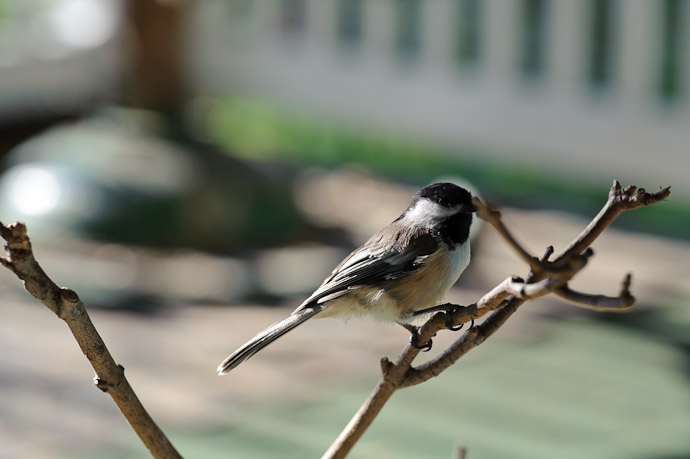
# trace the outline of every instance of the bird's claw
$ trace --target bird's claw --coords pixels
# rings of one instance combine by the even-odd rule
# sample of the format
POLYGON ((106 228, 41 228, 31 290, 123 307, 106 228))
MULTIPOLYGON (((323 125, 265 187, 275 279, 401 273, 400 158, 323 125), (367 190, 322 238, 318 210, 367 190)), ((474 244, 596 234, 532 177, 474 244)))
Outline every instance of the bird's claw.
POLYGON ((423 345, 418 344, 419 339, 418 328, 414 327, 415 328, 407 328, 410 332, 410 339, 409 344, 414 348, 422 351, 423 352, 428 352, 432 347, 432 339, 429 339, 427 343, 423 345))
MULTIPOLYGON (((464 327, 464 323, 458 326, 453 326, 452 320, 452 316, 461 306, 450 303, 446 303, 414 312, 413 315, 416 316, 427 314, 434 312, 442 311, 445 315, 444 324, 445 328, 452 331, 459 331, 464 327)), ((472 327, 474 324, 474 320, 472 320, 472 327)), ((412 332, 411 328, 405 327, 407 328, 412 332)))
POLYGON ((464 325, 464 323, 456 327, 453 326, 451 319, 452 315, 452 311, 447 311, 445 314, 444 324, 445 328, 451 331, 458 331, 462 329, 464 325))
POLYGON ((423 352, 428 352, 432 347, 432 339, 429 339, 427 343, 424 345, 419 345, 417 342, 417 335, 411 335, 410 341, 410 345, 414 348, 422 351, 423 352))

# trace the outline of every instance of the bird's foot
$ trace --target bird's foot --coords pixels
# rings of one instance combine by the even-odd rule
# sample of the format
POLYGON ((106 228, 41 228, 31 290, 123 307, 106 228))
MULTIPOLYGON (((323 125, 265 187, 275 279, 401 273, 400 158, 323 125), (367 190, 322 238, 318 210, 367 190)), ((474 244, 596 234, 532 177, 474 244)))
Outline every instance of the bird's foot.
POLYGON ((445 328, 451 331, 458 331, 462 329, 464 325, 464 323, 459 325, 459 326, 454 327, 452 323, 452 314, 456 308, 451 309, 445 312, 444 324, 445 328))
MULTIPOLYGON (((444 324, 445 328, 452 331, 458 331, 463 328, 464 324, 454 327, 451 320, 453 313, 463 306, 458 305, 451 303, 445 303, 440 305, 414 312, 413 316, 418 316, 441 311, 445 313, 445 317, 444 324)), ((470 329, 474 324, 473 320, 470 329)))
POLYGON ((423 352, 429 351, 432 347, 432 339, 429 339, 427 343, 423 345, 419 344, 419 327, 413 325, 407 324, 401 324, 400 324, 410 332, 410 339, 409 343, 413 348, 421 350, 423 352))

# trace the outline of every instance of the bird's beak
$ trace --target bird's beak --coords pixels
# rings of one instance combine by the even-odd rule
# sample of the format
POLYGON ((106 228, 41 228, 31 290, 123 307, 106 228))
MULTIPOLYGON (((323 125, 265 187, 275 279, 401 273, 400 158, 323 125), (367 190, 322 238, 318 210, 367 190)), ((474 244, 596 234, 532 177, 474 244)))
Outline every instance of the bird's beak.
POLYGON ((477 210, 476 206, 472 203, 465 206, 463 206, 462 211, 466 213, 473 213, 477 211, 477 210))

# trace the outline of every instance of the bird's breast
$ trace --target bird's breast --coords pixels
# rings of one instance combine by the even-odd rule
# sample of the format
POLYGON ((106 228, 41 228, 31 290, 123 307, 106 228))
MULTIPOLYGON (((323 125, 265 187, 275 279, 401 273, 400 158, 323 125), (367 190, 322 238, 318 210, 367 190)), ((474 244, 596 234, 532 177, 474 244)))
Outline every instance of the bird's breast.
POLYGON ((401 319, 411 316, 413 312, 432 307, 442 303, 448 290, 457 280, 468 264, 470 256, 468 244, 457 246, 455 250, 448 250, 445 245, 436 252, 417 272, 401 280, 389 290, 389 295, 398 302, 398 314, 401 319))
POLYGON ((383 321, 407 322, 413 318, 411 313, 441 304, 448 290, 457 280, 469 263, 470 258, 469 243, 456 246, 455 250, 448 250, 445 245, 425 261, 422 267, 410 275, 378 285, 358 286, 346 294, 328 302, 328 306, 318 317, 334 317, 347 318, 367 315, 383 321))

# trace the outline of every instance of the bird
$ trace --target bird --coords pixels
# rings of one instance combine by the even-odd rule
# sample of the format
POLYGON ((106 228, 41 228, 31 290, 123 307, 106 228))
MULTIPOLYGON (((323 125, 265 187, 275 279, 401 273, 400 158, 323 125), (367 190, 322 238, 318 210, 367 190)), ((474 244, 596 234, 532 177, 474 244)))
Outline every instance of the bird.
POLYGON ((311 318, 337 317, 344 319, 369 315, 377 320, 397 322, 412 332, 411 344, 422 349, 414 342, 416 327, 410 323, 421 315, 444 309, 441 304, 447 291, 458 279, 470 262, 470 230, 475 210, 470 191, 453 183, 442 182, 425 186, 415 193, 411 203, 400 216, 348 255, 332 272, 315 291, 288 316, 260 332, 225 359, 217 368, 218 375, 224 375, 282 336, 311 318))

